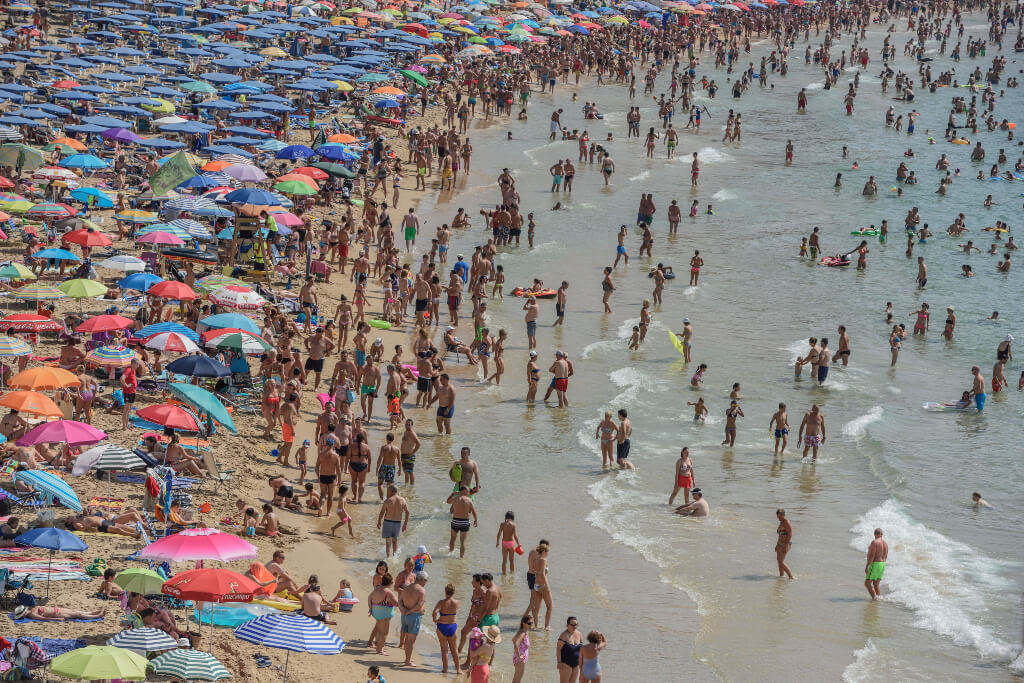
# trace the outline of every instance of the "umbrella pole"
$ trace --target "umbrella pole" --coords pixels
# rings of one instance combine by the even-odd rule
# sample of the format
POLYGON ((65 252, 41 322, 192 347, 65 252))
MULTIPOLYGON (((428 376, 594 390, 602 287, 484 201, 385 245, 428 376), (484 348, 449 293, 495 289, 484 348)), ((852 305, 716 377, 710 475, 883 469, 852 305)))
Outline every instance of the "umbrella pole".
POLYGON ((288 664, 290 655, 290 650, 286 650, 286 660, 284 668, 284 675, 282 683, 286 683, 287 681, 288 664))
POLYGON ((48 562, 47 575, 46 592, 45 596, 43 600, 44 604, 48 602, 48 594, 50 582, 50 574, 54 552, 53 550, 50 550, 48 562))

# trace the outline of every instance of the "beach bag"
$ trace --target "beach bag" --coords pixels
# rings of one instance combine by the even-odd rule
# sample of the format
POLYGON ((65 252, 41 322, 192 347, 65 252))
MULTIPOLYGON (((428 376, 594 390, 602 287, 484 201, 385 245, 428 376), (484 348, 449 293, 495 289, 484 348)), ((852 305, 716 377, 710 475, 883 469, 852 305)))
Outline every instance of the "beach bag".
POLYGON ((38 603, 37 599, 35 595, 30 593, 23 593, 18 594, 16 598, 17 604, 27 607, 35 607, 38 603))
POLYGON ((156 479, 152 476, 148 476, 145 483, 145 487, 147 492, 151 497, 156 498, 160 495, 160 486, 156 479))

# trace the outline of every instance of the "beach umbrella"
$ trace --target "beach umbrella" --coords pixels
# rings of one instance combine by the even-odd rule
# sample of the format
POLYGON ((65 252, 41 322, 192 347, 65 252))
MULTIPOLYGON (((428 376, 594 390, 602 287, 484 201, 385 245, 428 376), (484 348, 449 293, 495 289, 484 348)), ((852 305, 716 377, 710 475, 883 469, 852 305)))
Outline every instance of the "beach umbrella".
MULTIPOLYGON (((82 246, 95 247, 104 247, 112 245, 112 240, 106 235, 91 228, 83 228, 66 233, 63 238, 65 241, 82 246)), ((90 188, 81 188, 84 189, 92 189, 90 188)))
POLYGON ((71 387, 78 387, 81 383, 77 376, 73 373, 58 367, 44 366, 30 368, 16 374, 9 380, 8 385, 12 388, 33 391, 48 391, 71 387))
POLYGON ((212 393, 196 385, 175 382, 167 385, 167 390, 181 400, 193 406, 198 412, 203 413, 235 434, 237 434, 237 429, 231 415, 220 400, 212 393))
POLYGON ((140 243, 163 245, 182 245, 186 242, 179 237, 164 231, 158 230, 139 237, 136 241, 140 243))
POLYGON ((33 178, 41 180, 50 180, 73 181, 79 177, 71 170, 57 167, 45 167, 37 169, 33 173, 33 178))
POLYGON ((274 347, 263 338, 253 334, 242 331, 237 331, 215 336, 206 341, 206 346, 236 350, 245 354, 261 354, 270 350, 274 347))
POLYGON ((32 254, 32 258, 38 258, 54 260, 80 261, 81 258, 69 251, 63 249, 52 248, 48 249, 44 249, 32 254))
POLYGON ((71 216, 75 212, 63 204, 47 203, 40 203, 32 207, 26 214, 26 216, 44 218, 57 218, 71 216))
POLYGON ((259 168, 251 164, 236 163, 223 168, 222 171, 229 176, 243 182, 259 182, 267 179, 268 176, 259 168))
POLYGON ((111 346, 100 347, 91 351, 87 354, 85 359, 87 363, 92 363, 100 367, 111 368, 128 367, 137 356, 133 350, 123 346, 111 346))
POLYGON ((0 357, 10 356, 10 357, 27 355, 31 355, 31 348, 27 343, 20 339, 6 335, 0 335, 0 357))
POLYGON ((229 328, 245 330, 258 335, 260 330, 256 323, 251 319, 244 315, 235 313, 223 313, 201 319, 198 323, 208 329, 220 329, 229 328))
POLYGON ((107 287, 101 283, 94 280, 84 279, 79 278, 66 281, 58 286, 58 289, 68 297, 76 299, 92 298, 104 295, 107 291, 107 287))
POLYGON ((44 164, 42 151, 19 143, 5 143, 0 146, 0 166, 10 166, 20 170, 26 170, 30 171, 40 167, 44 164))
POLYGON ((225 377, 231 374, 230 370, 222 364, 206 355, 197 354, 185 356, 174 360, 166 366, 167 372, 194 377, 225 377))
POLYGON ((0 405, 18 411, 45 418, 62 418, 63 414, 59 407, 50 398, 39 392, 22 390, 11 392, 0 397, 0 405))
POLYGON ((52 673, 69 678, 83 680, 107 680, 118 679, 134 681, 143 681, 146 677, 147 660, 134 652, 121 648, 109 646, 88 646, 70 651, 51 660, 50 669, 52 673))
MULTIPOLYGON (((40 443, 65 443, 70 446, 77 446, 97 443, 107 437, 106 433, 88 424, 71 420, 59 420, 38 425, 17 440, 16 444, 20 446, 33 446, 40 443)), ((63 484, 62 480, 56 480, 63 484)))
POLYGON ((89 148, 85 144, 75 138, 67 137, 58 137, 53 140, 53 144, 58 144, 70 147, 76 151, 83 152, 89 148))
POLYGON ((175 332, 164 332, 147 337, 144 341, 144 346, 154 349, 166 352, 179 353, 193 353, 200 350, 197 344, 187 337, 175 332))
POLYGON ((357 174, 353 171, 342 164, 329 162, 317 162, 310 165, 313 167, 322 170, 331 175, 351 179, 355 178, 357 174))
POLYGON ((329 178, 329 174, 321 169, 310 166, 304 166, 292 170, 289 174, 295 174, 304 175, 316 180, 324 180, 329 178))
POLYGON ((147 326, 134 333, 135 339, 145 339, 159 333, 168 332, 174 332, 188 338, 197 343, 200 337, 197 332, 179 323, 171 322, 164 322, 147 326))
POLYGON ((288 660, 292 651, 326 655, 340 654, 344 647, 344 643, 335 632, 322 623, 300 614, 273 613, 258 617, 236 628, 233 635, 237 638, 260 646, 286 650, 286 660, 283 675, 283 683, 287 681, 288 660))
POLYGON ((146 262, 138 258, 127 255, 118 255, 107 259, 97 264, 99 267, 122 272, 140 272, 145 270, 147 266, 146 262))
POLYGON ((58 331, 63 330, 63 325, 45 316, 31 313, 22 313, 20 314, 12 314, 0 319, 0 330, 8 332, 37 332, 58 331))
POLYGON ((304 145, 291 145, 286 147, 285 147, 275 153, 275 158, 280 159, 288 159, 292 160, 312 156, 315 154, 312 149, 304 145))
POLYGON ((157 215, 153 212, 136 209, 129 209, 113 216, 115 220, 133 223, 146 223, 159 222, 157 215))
POLYGON ((41 284, 34 284, 25 286, 11 292, 11 297, 14 298, 29 301, 39 301, 65 298, 65 293, 55 287, 41 284))
POLYGON ((67 168, 77 168, 89 170, 106 168, 110 165, 99 157, 90 154, 80 153, 65 158, 60 161, 61 165, 67 168))
POLYGON ((237 535, 210 528, 184 529, 176 534, 159 539, 142 549, 139 553, 140 559, 161 562, 181 562, 199 560, 212 560, 227 562, 256 558, 258 554, 257 547, 237 535))
POLYGON ((157 283, 164 282, 163 278, 151 273, 137 272, 127 276, 118 282, 118 286, 124 289, 130 289, 145 292, 152 286, 157 283))
POLYGON ((72 475, 77 476, 83 476, 89 471, 93 469, 105 471, 140 469, 146 467, 147 463, 135 453, 117 444, 108 443, 89 449, 78 456, 72 467, 72 475))
POLYGON ((143 568, 131 568, 120 572, 114 579, 114 583, 126 591, 147 595, 159 593, 166 579, 155 571, 143 568))
POLYGON ((106 645, 117 647, 136 652, 143 655, 147 653, 174 650, 178 648, 178 641, 160 629, 147 627, 136 627, 122 631, 107 640, 106 645))
POLYGON ((22 264, 14 263, 9 263, 0 268, 0 278, 6 278, 12 280, 32 280, 36 279, 35 274, 29 269, 22 264))
POLYGON ((311 187, 306 183, 299 181, 287 181, 275 184, 274 188, 283 193, 302 196, 306 196, 316 194, 317 190, 311 187))
POLYGON ((103 131, 100 135, 105 139, 119 142, 132 144, 141 141, 142 137, 133 132, 128 128, 114 127, 103 131))
POLYGON ((201 428, 192 414, 180 407, 169 404, 150 405, 136 411, 138 416, 144 419, 159 425, 177 430, 191 432, 200 432, 201 428))
POLYGON ((86 204, 91 207, 102 208, 112 208, 114 205, 114 200, 110 196, 96 188, 90 187, 82 187, 71 190, 70 194, 71 198, 86 204))
POLYGON ((75 328, 76 332, 86 333, 109 332, 130 327, 134 322, 133 320, 119 315, 106 314, 90 318, 75 328))
POLYGON ((149 662, 149 668, 154 673, 178 679, 191 681, 195 680, 214 681, 230 678, 231 675, 221 662, 210 654, 202 651, 184 648, 163 653, 149 662))
MULTIPOLYGON (((49 504, 56 502, 76 512, 82 512, 83 508, 77 496, 67 483, 52 473, 40 470, 28 470, 16 472, 12 475, 14 481, 33 488, 49 504)), ((44 423, 45 425, 58 424, 60 423, 44 423)))
POLYGON ((167 299, 174 299, 184 301, 193 300, 199 297, 190 286, 175 280, 166 280, 155 284, 149 288, 148 293, 152 295, 167 299))
POLYGON ((161 592, 183 600, 219 603, 226 602, 250 602, 260 586, 250 578, 226 568, 198 568, 175 575, 163 584, 161 592))
POLYGON ((406 78, 420 86, 427 87, 428 83, 427 79, 421 74, 415 71, 405 69, 398 71, 406 78))
POLYGON ((47 570, 46 595, 44 602, 48 600, 48 594, 50 570, 54 553, 67 551, 76 552, 87 550, 88 546, 83 540, 76 535, 66 530, 54 527, 37 527, 14 538, 16 544, 32 547, 43 548, 49 550, 49 556, 47 570))

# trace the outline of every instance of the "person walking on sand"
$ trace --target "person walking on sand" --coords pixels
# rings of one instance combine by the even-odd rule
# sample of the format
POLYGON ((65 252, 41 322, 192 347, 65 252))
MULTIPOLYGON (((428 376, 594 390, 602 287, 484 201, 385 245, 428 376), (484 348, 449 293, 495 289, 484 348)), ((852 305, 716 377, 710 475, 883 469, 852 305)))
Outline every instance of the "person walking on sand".
POLYGON ((792 545, 793 531, 792 525, 786 517, 785 510, 780 508, 775 512, 779 523, 777 530, 778 539, 775 549, 780 577, 787 576, 791 579, 795 579, 785 561, 785 559, 792 545))
POLYGON ((872 600, 876 600, 880 594, 880 583, 883 577, 888 553, 888 544, 883 538, 883 530, 877 527, 874 531, 874 538, 868 547, 865 570, 865 585, 872 600))
POLYGON ((826 434, 825 419, 817 404, 813 404, 811 410, 805 414, 800 426, 798 434, 798 442, 804 442, 804 448, 802 457, 806 458, 809 450, 813 450, 812 460, 816 460, 818 455, 818 450, 825 443, 826 434))

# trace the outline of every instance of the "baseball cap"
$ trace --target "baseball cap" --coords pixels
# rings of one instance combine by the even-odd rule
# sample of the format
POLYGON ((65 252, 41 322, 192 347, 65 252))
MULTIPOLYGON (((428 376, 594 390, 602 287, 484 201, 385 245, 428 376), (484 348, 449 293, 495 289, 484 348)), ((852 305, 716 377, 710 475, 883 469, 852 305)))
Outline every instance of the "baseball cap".
POLYGON ((684 317, 683 322, 684 324, 689 323, 690 323, 690 319, 686 317, 684 317))
POLYGON ((312 442, 308 439, 307 439, 303 441, 303 446, 309 446, 311 443, 312 442))
POLYGON ((534 358, 538 356, 538 352, 536 351, 530 351, 529 355, 530 355, 531 358, 534 358))

